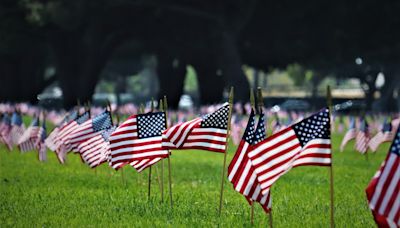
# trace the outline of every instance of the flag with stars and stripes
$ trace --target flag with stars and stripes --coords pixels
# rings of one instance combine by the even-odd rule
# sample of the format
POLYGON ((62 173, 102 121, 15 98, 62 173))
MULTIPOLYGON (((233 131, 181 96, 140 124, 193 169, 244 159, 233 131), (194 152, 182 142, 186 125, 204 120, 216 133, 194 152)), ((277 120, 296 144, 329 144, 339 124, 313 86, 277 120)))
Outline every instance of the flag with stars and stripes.
POLYGON ((275 181, 281 176, 287 172, 293 167, 309 165, 322 166, 331 166, 331 150, 330 127, 330 122, 329 109, 326 108, 311 116, 272 135, 254 146, 249 153, 249 157, 255 169, 256 175, 261 187, 262 193, 264 195, 268 194, 270 188, 275 181))
POLYGON ((6 113, 4 113, 0 124, 0 142, 5 144, 10 152, 13 148, 13 146, 10 133, 12 128, 11 124, 11 120, 10 116, 6 113))
POLYGON ((11 121, 11 130, 10 135, 11 133, 11 138, 12 144, 17 145, 20 139, 24 133, 26 129, 25 130, 25 126, 22 120, 22 117, 20 113, 15 111, 12 116, 11 121))
POLYGON ((64 141, 65 146, 67 151, 74 151, 78 153, 77 148, 79 144, 91 138, 101 134, 103 130, 104 131, 112 126, 111 115, 109 111, 106 111, 102 113, 91 119, 89 119, 84 122, 77 127, 68 135, 64 141))
POLYGON ((162 132, 166 127, 166 117, 164 112, 153 112, 155 113, 140 114, 131 116, 116 129, 111 135, 109 139, 111 152, 109 161, 111 168, 118 169, 125 165, 129 164, 139 171, 140 171, 164 158, 168 157, 168 151, 161 147, 162 132))
POLYGON ((57 150, 57 141, 60 130, 64 128, 67 124, 74 120, 78 117, 78 111, 75 110, 68 114, 67 114, 58 126, 54 128, 45 140, 45 144, 50 150, 55 151, 57 150))
POLYGON ((37 149, 36 148, 35 144, 38 137, 39 127, 40 122, 38 117, 35 117, 32 121, 30 125, 24 133, 20 139, 18 143, 18 147, 21 152, 25 152, 33 150, 37 149))
POLYGON ((379 227, 400 227, 400 130, 398 130, 387 156, 380 168, 371 181, 366 189, 366 193, 369 206, 372 211, 375 220, 379 227))
POLYGON ((342 152, 349 141, 350 141, 356 138, 357 132, 356 126, 356 122, 354 117, 350 117, 350 122, 348 131, 347 131, 342 140, 340 147, 340 151, 342 152))
POLYGON ((214 112, 199 118, 173 126, 163 132, 162 143, 163 148, 168 149, 198 149, 210 151, 223 153, 225 152, 226 144, 229 109, 229 104, 225 103, 224 105, 214 112))
POLYGON ((47 161, 47 148, 45 144, 45 140, 47 135, 46 130, 46 123, 44 119, 43 122, 40 128, 39 129, 37 139, 35 145, 38 150, 38 157, 39 161, 47 161))
POLYGON ((99 134, 78 145, 77 150, 80 154, 83 161, 92 168, 96 167, 107 161, 110 153, 109 140, 110 135, 115 131, 116 127, 114 126, 103 131, 99 134))
POLYGON ((367 152, 368 148, 369 140, 370 142, 369 127, 367 121, 364 117, 360 122, 360 125, 358 133, 357 131, 355 147, 356 151, 360 152, 360 153, 364 154, 367 152))
POLYGON ((72 132, 89 119, 90 119, 90 113, 87 111, 81 115, 76 118, 65 125, 60 129, 57 135, 56 142, 56 149, 55 151, 58 159, 61 164, 64 164, 66 160, 66 155, 68 151, 68 149, 65 145, 64 143, 68 138, 71 133, 72 132))
POLYGON ((394 135, 392 132, 392 125, 390 120, 386 119, 385 119, 381 130, 373 137, 371 139, 368 144, 368 145, 372 152, 376 152, 376 151, 380 145, 381 144, 385 142, 389 142, 393 141, 394 135))
POLYGON ((253 202, 251 201, 259 202, 265 212, 269 213, 271 205, 270 193, 265 194, 261 194, 261 187, 257 179, 256 173, 254 168, 248 156, 249 151, 251 151, 251 146, 260 142, 266 138, 264 121, 264 115, 265 114, 261 113, 259 119, 256 130, 254 127, 255 123, 255 117, 254 112, 252 109, 249 119, 245 132, 236 152, 228 168, 228 177, 229 181, 233 184, 234 189, 240 193, 245 196, 249 203, 253 202))

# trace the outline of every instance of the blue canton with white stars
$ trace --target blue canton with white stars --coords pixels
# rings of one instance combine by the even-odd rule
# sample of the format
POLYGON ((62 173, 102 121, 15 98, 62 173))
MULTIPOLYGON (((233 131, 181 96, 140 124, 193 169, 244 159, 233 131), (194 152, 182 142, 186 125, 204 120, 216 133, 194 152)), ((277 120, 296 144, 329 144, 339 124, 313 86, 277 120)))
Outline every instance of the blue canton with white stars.
POLYGON ((81 124, 89 119, 89 115, 90 116, 88 111, 87 111, 84 113, 76 119, 76 122, 79 124, 81 124))
POLYGON ((92 123, 93 130, 96 132, 104 130, 109 128, 112 126, 111 115, 110 117, 110 112, 106 111, 93 118, 92 123))
POLYGON ((254 110, 252 110, 250 115, 248 123, 242 139, 246 141, 247 143, 252 144, 253 144, 255 132, 255 117, 254 110))
POLYGON ((390 149, 390 152, 396 154, 398 156, 400 156, 400 127, 399 127, 396 134, 390 149))
POLYGON ((254 141, 253 144, 257 144, 266 139, 265 119, 265 117, 264 113, 261 113, 259 117, 259 119, 256 130, 254 137, 254 141))
POLYGON ((300 142, 301 146, 303 146, 311 140, 314 139, 330 139, 330 126, 329 109, 325 108, 319 112, 305 119, 300 122, 293 125, 292 128, 294 130, 297 137, 300 142))
POLYGON ((160 136, 162 135, 162 131, 166 129, 166 120, 165 113, 163 112, 157 112, 153 113, 141 114, 137 115, 137 116, 138 138, 141 139, 153 137, 160 136))
POLYGON ((111 134, 115 131, 116 127, 117 126, 114 126, 112 127, 108 129, 107 129, 101 133, 102 136, 105 142, 109 141, 109 138, 111 134))
POLYGON ((206 115, 202 118, 201 125, 199 125, 203 128, 210 128, 227 129, 228 116, 229 110, 229 105, 224 105, 224 106, 220 108, 216 111, 212 113, 206 115))

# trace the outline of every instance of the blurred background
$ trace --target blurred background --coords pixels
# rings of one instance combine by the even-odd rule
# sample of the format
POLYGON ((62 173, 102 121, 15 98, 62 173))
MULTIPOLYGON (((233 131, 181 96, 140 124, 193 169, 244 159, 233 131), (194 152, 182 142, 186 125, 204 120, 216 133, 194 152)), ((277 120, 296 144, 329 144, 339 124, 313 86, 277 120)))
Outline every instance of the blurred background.
POLYGON ((101 105, 107 100, 119 105, 130 103, 136 104, 166 95, 172 108, 183 108, 218 103, 224 100, 230 87, 235 86, 235 102, 249 102, 249 88, 262 87, 266 105, 271 107, 302 110, 319 108, 325 105, 326 86, 331 84, 335 104, 340 104, 340 108, 352 108, 357 110, 383 112, 400 110, 400 99, 398 94, 400 83, 400 1, 357 0, 317 1, 280 1, 258 0, 204 1, 190 0, 183 1, 153 0, 0 0, 0 102, 29 102, 51 108, 70 108, 80 102, 90 101, 94 104, 101 105))

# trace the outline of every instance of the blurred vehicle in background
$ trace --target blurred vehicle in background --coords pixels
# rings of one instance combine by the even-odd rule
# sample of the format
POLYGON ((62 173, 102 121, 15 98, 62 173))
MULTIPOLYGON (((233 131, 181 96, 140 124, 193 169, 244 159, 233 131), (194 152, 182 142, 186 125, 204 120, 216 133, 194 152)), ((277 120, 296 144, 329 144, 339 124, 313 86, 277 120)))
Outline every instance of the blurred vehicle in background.
POLYGON ((293 111, 309 111, 310 109, 310 105, 307 101, 295 99, 289 99, 280 104, 276 106, 278 106, 278 107, 274 107, 277 109, 279 107, 279 111, 280 110, 293 111))

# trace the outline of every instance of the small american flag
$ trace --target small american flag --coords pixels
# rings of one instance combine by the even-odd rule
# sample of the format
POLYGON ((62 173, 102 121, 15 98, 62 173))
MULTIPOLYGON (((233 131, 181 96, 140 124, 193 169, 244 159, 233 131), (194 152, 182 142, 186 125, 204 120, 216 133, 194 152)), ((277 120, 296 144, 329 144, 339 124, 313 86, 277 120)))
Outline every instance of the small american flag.
POLYGON ((351 117, 350 120, 349 128, 345 135, 344 136, 341 143, 340 147, 340 151, 342 152, 349 141, 355 139, 357 134, 356 124, 355 122, 355 118, 353 117, 351 117))
POLYGON ((229 109, 229 104, 225 103, 223 106, 214 112, 193 120, 176 125, 164 131, 162 138, 162 146, 166 149, 199 149, 223 153, 225 152, 229 109))
POLYGON ((394 135, 392 132, 392 128, 391 121, 390 121, 386 119, 383 124, 381 131, 378 132, 375 136, 371 138, 368 145, 372 152, 376 152, 377 148, 378 150, 379 145, 385 142, 390 142, 393 140, 394 136, 394 135))
POLYGON ((287 172, 293 167, 308 165, 327 166, 331 166, 331 153, 330 124, 329 109, 325 108, 319 112, 267 138, 254 146, 253 150, 249 154, 250 159, 256 171, 258 180, 261 185, 262 193, 264 195, 268 194, 270 188, 275 181, 281 176, 287 172))
POLYGON ((111 115, 109 111, 105 111, 92 119, 87 120, 74 129, 66 138, 64 141, 64 145, 65 145, 67 150, 70 151, 74 151, 78 152, 76 149, 80 143, 84 142, 89 139, 98 135, 103 131, 111 127, 112 126, 111 115))
POLYGON ((46 139, 45 142, 45 144, 50 150, 55 151, 57 150, 57 141, 60 130, 69 123, 78 117, 78 112, 75 110, 68 114, 66 115, 63 120, 59 123, 57 127, 54 128, 46 139))
POLYGON ((369 129, 367 121, 364 117, 360 122, 360 127, 358 133, 357 131, 356 139, 355 150, 363 154, 367 152, 368 148, 368 144, 370 140, 369 129))
POLYGON ((29 151, 37 149, 36 148, 35 144, 36 142, 38 137, 39 127, 40 122, 38 117, 35 117, 32 121, 30 125, 24 133, 20 139, 18 143, 18 147, 21 152, 25 152, 29 151))
POLYGON ((22 120, 21 114, 18 112, 14 112, 11 119, 11 127, 12 125, 11 132, 11 140, 14 145, 17 145, 20 139, 24 133, 25 132, 25 128, 24 124, 22 120))
POLYGON ((366 192, 369 206, 379 227, 400 227, 400 132, 398 129, 388 154, 385 160, 378 171, 373 178, 366 189, 366 192))
POLYGON ((166 124, 165 112, 156 112, 154 113, 132 115, 115 130, 111 135, 109 140, 111 153, 110 158, 110 166, 115 169, 119 169, 128 163, 139 171, 140 171, 162 159, 168 157, 168 151, 162 148, 161 149, 162 132, 165 128, 166 124))
POLYGON ((87 164, 92 168, 94 168, 98 166, 107 161, 110 154, 109 139, 110 135, 115 131, 116 127, 114 126, 103 131, 99 134, 80 144, 79 145, 77 149, 81 156, 83 161, 87 164))
POLYGON ((2 120, 0 124, 0 141, 5 144, 10 151, 14 148, 13 147, 10 133, 11 131, 12 126, 11 125, 11 119, 7 113, 6 112, 3 116, 2 120))
POLYGON ((271 207, 271 202, 269 190, 265 195, 261 194, 261 187, 257 179, 256 173, 254 168, 248 156, 249 151, 251 151, 252 145, 262 141, 266 138, 264 120, 264 114, 261 113, 257 127, 257 129, 254 129, 255 119, 254 111, 252 109, 250 116, 245 132, 237 150, 228 168, 228 177, 229 181, 234 185, 235 190, 244 195, 249 202, 254 201, 259 202, 263 209, 267 212, 269 212, 271 207))
POLYGON ((46 130, 46 123, 44 119, 43 122, 40 128, 39 128, 37 140, 35 144, 37 149, 38 149, 38 155, 39 161, 47 161, 47 149, 45 144, 45 140, 47 135, 46 130))
POLYGON ((61 128, 58 133, 55 141, 56 145, 56 150, 55 150, 58 160, 59 158, 60 163, 64 164, 65 163, 66 155, 69 149, 65 146, 64 142, 68 139, 69 134, 90 118, 90 116, 89 112, 84 112, 84 113, 68 123, 61 128))

